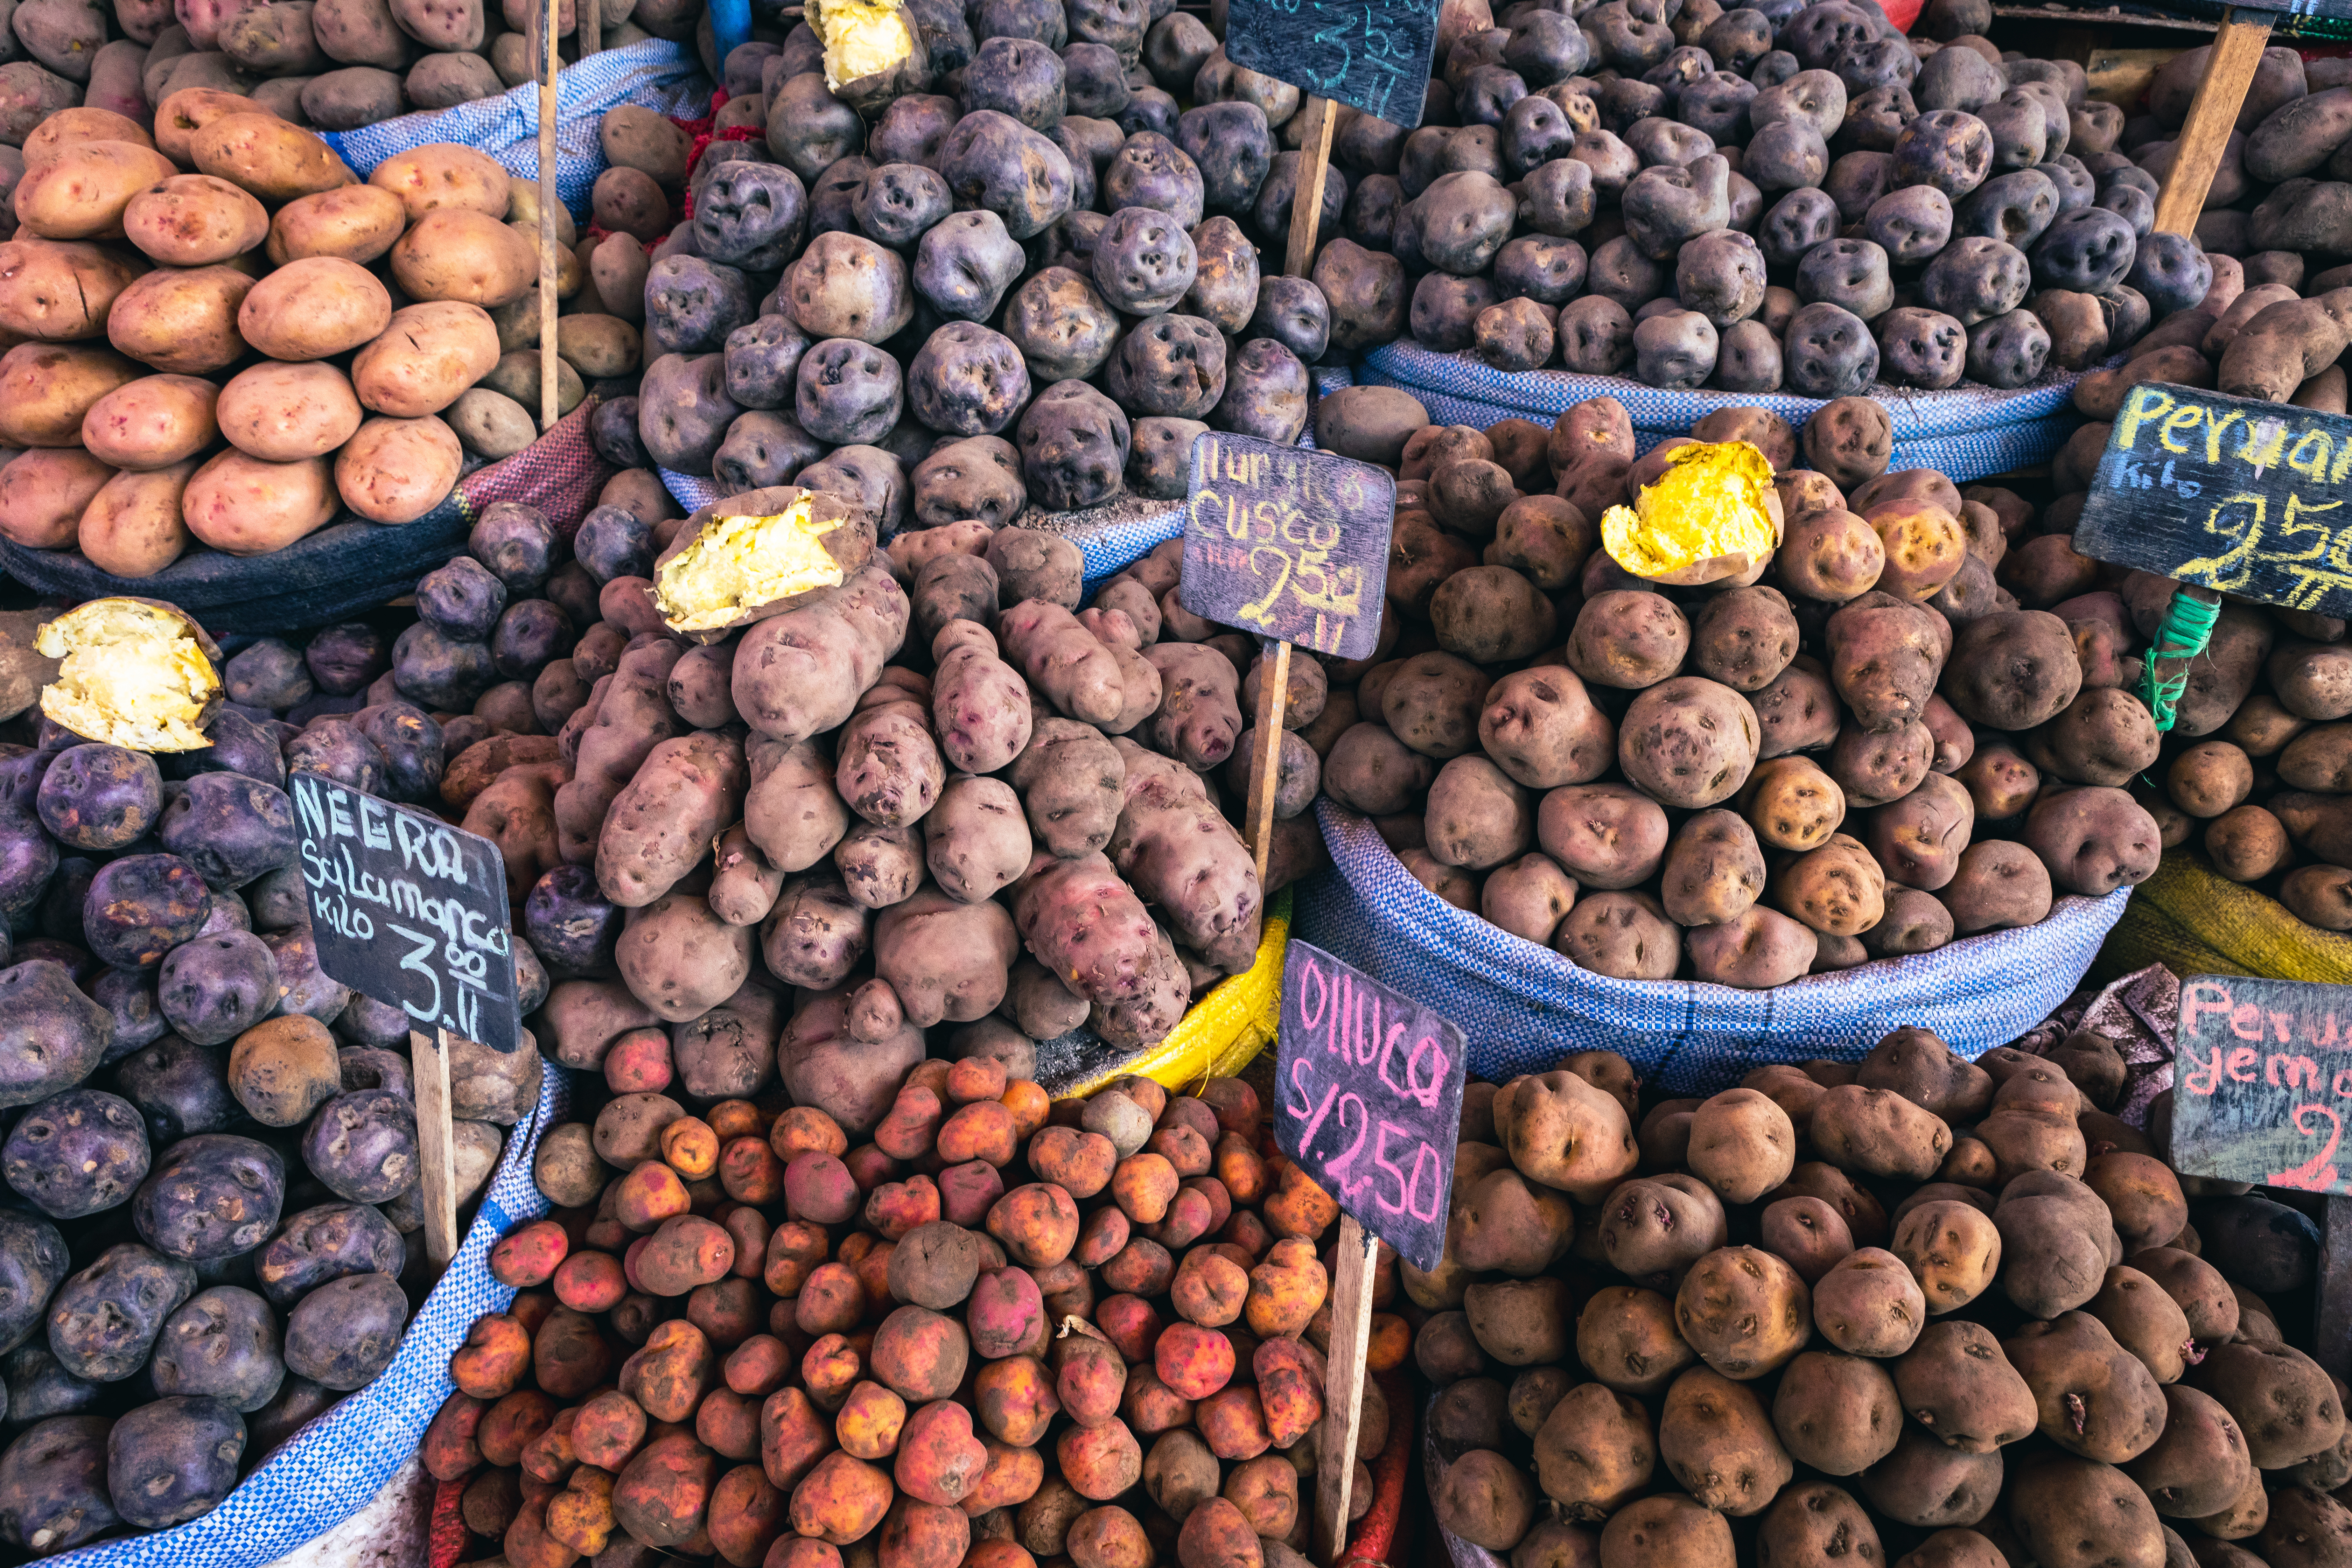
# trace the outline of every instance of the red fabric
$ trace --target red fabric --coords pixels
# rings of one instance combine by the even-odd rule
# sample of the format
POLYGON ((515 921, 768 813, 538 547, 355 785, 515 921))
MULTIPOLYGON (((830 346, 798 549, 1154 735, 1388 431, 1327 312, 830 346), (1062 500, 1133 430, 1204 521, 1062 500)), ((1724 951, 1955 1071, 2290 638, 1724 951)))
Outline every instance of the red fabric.
POLYGON ((1409 1379, 1400 1371, 1372 1373, 1386 1399, 1391 1424, 1385 1447, 1370 1464, 1374 1498, 1370 1510, 1355 1524, 1340 1563, 1360 1563, 1386 1567, 1396 1542, 1414 1431, 1414 1404, 1409 1379))
POLYGON ((467 1484, 466 1479, 437 1481, 429 1527, 429 1568, 455 1568, 464 1556, 470 1538, 459 1510, 467 1484))
POLYGON ((470 521, 494 503, 509 500, 530 504, 544 511, 567 541, 575 533, 605 483, 618 471, 598 455, 588 437, 588 421, 597 403, 593 397, 584 400, 539 440, 511 457, 488 465, 460 479, 456 489, 470 521))
POLYGON ((1924 6, 1924 0, 1882 0, 1882 7, 1888 19, 1897 30, 1908 34, 1924 6))

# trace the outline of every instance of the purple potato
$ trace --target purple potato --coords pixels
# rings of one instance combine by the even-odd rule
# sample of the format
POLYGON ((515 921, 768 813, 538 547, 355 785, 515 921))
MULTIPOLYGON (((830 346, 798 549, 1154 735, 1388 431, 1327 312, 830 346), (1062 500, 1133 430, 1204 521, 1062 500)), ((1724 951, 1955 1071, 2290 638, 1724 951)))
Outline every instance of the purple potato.
POLYGON ((352 1275, 372 1273, 398 1277, 405 1256, 400 1234, 376 1207, 365 1204, 344 1203, 318 1205, 289 1216, 255 1261, 254 1279, 269 1303, 283 1310, 323 1284, 352 1275))
POLYGON ((166 1034, 146 1047, 126 1057, 116 1068, 114 1088, 144 1117, 152 1142, 157 1146, 175 1144, 184 1140, 221 1131, 245 1119, 243 1110, 227 1087, 226 1049, 196 1046, 175 1035, 166 1034))
MULTIPOLYGON (((370 998, 355 991, 341 1015, 338 1015, 333 1026, 339 1037, 359 1047, 384 1050, 406 1049, 414 1022, 403 1008, 370 998)), ((377 1085, 345 1082, 346 1089, 377 1085)))
MULTIPOLYGON (((787 314, 769 314, 735 329, 729 336, 722 354, 727 396, 746 410, 779 409, 791 406, 797 366, 812 342, 787 314)), ((576 556, 585 562, 589 552, 577 535, 572 544, 576 556)), ((613 572, 600 576, 601 582, 614 575, 649 574, 650 558, 646 571, 635 573, 613 572)))
MULTIPOLYGON (((572 542, 576 558, 600 585, 618 576, 651 576, 656 554, 649 525, 618 506, 600 506, 589 511, 572 542)), ((766 321, 778 321, 782 318, 762 318, 766 321)))
POLYGON ((69 1374, 95 1383, 120 1382, 143 1367, 166 1319, 197 1289, 196 1272, 188 1262, 171 1258, 138 1243, 124 1242, 107 1248, 91 1265, 66 1279, 51 1301, 47 1313, 49 1347, 69 1374))
POLYGON ((1279 149, 1262 108, 1252 102, 1230 100, 1199 105, 1179 115, 1175 140, 1179 150, 1192 161, 1202 178, 1203 207, 1208 212, 1237 216, 1251 213, 1279 149))
MULTIPOLYGON (((413 1080, 410 1059, 395 1051, 381 1047, 353 1047, 338 1050, 341 1089, 346 1092, 379 1088, 389 1089, 414 1102, 413 1080)), ((405 1027, 405 1015, 394 1008, 405 1027)), ((338 1019, 339 1026, 351 1012, 347 1006, 346 1014, 338 1019)), ((355 992, 354 1002, 364 999, 355 992)))
MULTIPOLYGON (((550 600, 531 597, 510 605, 500 617, 489 640, 493 668, 507 679, 533 680, 548 664, 568 653, 575 640, 573 626, 565 612, 550 600)), ((435 768, 434 795, 437 798, 438 768, 435 768)), ((397 784, 400 771, 395 760, 394 773, 397 784)))
POLYGON ((346 623, 328 627, 316 634, 304 649, 304 660, 319 689, 338 696, 357 694, 389 668, 389 648, 383 636, 365 623, 346 623))
POLYGON ((132 1220, 139 1236, 158 1252, 187 1261, 215 1259, 248 1252, 263 1245, 276 1227, 285 1194, 285 1163, 275 1150, 247 1137, 213 1133, 183 1139, 163 1151, 132 1201, 132 1220))
POLYGON ((278 1013, 308 1016, 324 1024, 337 1017, 348 1004, 352 989, 327 975, 320 964, 315 939, 310 926, 293 926, 261 933, 260 940, 270 952, 278 973, 278 1013))
POLYGON ((274 954, 262 938, 243 931, 197 938, 175 948, 164 958, 158 978, 158 1003, 175 1032, 197 1045, 226 1044, 275 1011, 279 1002, 279 977, 274 954))
POLYGON ((165 849, 191 862, 215 890, 236 889, 295 860, 296 836, 290 800, 284 790, 236 773, 205 773, 189 780, 164 810, 159 836, 165 849))
POLYGON ((297 1303, 287 1317, 285 1356, 289 1370, 329 1388, 350 1392, 370 1383, 392 1362, 407 1318, 407 1298, 396 1279, 382 1273, 348 1276, 317 1288, 297 1303))
POLYGON ((59 754, 40 781, 36 805, 43 826, 62 845, 71 848, 98 851, 121 848, 152 830, 163 808, 162 778, 153 758, 144 753, 95 742, 73 746, 59 754))
POLYGON ((394 1091, 373 1089, 343 1094, 327 1102, 314 1114, 303 1135, 302 1152, 310 1170, 336 1195, 352 1203, 383 1203, 404 1193, 416 1183, 419 1168, 415 1108, 394 1091))
POLYGON ((1046 228, 1071 205, 1072 174, 1067 158, 1049 139, 1003 112, 984 109, 963 116, 941 144, 939 165, 961 207, 992 212, 1013 239, 1026 239, 1046 228))
POLYGON ((111 1038, 100 1063, 108 1066, 161 1037, 170 1027, 161 1013, 153 974, 110 968, 90 984, 89 995, 112 1015, 111 1038))
POLYGON ((388 766, 381 749, 347 719, 319 720, 287 743, 285 750, 289 779, 306 774, 329 778, 348 788, 366 795, 383 795, 388 766))
POLYGON ((38 1422, 0 1454, 0 1538, 42 1556, 56 1555, 113 1531, 122 1522, 110 1501, 108 1485, 108 1440, 113 1419, 100 1415, 61 1415, 38 1422))
POLYGON ((111 1037, 112 1019, 108 1010, 81 993, 66 965, 47 959, 29 958, 0 972, 0 1107, 29 1104, 76 1086, 100 1064, 111 1037))
POLYGON ((63 856, 46 890, 33 928, 22 934, 27 940, 46 939, 79 946, 84 900, 100 867, 100 861, 84 856, 63 856))
POLYGON ((277 1394, 247 1421, 249 1450, 257 1465, 309 1423, 341 1401, 341 1394, 289 1372, 277 1394))
POLYGON ((129 1200, 148 1173, 152 1158, 144 1123, 137 1108, 115 1094, 86 1089, 67 1091, 29 1107, 0 1145, 0 1173, 10 1187, 52 1218, 76 1218, 112 1208, 129 1200))
POLYGON ((470 556, 458 555, 420 579, 415 595, 420 620, 459 641, 481 641, 488 637, 508 599, 508 588, 486 565, 470 556))
POLYGON ((213 717, 207 731, 212 743, 203 749, 169 755, 163 763, 172 778, 184 779, 205 772, 224 772, 243 774, 281 787, 286 775, 282 749, 273 731, 233 709, 224 708, 213 717))
POLYGON ((635 395, 601 400, 595 406, 589 422, 591 443, 599 457, 618 468, 646 468, 648 460, 639 437, 639 401, 635 395))
POLYGON ((399 694, 432 710, 466 711, 497 680, 488 643, 453 638, 430 624, 420 622, 404 630, 394 646, 394 686, 399 694))
POLYGON ((286 1376, 279 1328, 270 1304, 252 1290, 234 1286, 217 1286, 198 1292, 167 1319, 154 1348, 151 1374, 158 1394, 203 1396, 216 1399, 241 1413, 257 1412, 276 1396, 286 1376))
POLYGON ((107 1473, 110 1492, 123 1521, 142 1529, 161 1530, 206 1514, 224 1500, 236 1485, 247 1436, 239 1413, 218 1399, 178 1394, 133 1409, 115 1423, 107 1438, 107 1473))
POLYGON ((692 232, 698 250, 710 261, 759 273, 779 271, 799 252, 807 230, 809 202, 805 184, 793 170, 781 164, 741 158, 717 167, 695 196, 692 232))
POLYGON ((471 557, 488 569, 504 586, 508 598, 523 598, 540 594, 552 571, 565 559, 567 553, 562 537, 545 512, 532 504, 501 500, 487 507, 469 532, 467 548, 471 557))
MULTIPOLYGON (((384 788, 381 793, 393 801, 437 804, 446 754, 441 727, 423 709, 403 700, 373 704, 358 711, 350 721, 352 728, 375 744, 384 760, 384 788)), ((562 614, 546 600, 530 600, 523 603, 541 605, 560 619, 562 614)))
POLYGON ((551 984, 549 973, 536 950, 527 939, 516 937, 511 940, 516 970, 516 994, 519 1012, 527 1016, 543 1005, 551 984))
POLYGON ((104 1393, 99 1386, 67 1373, 43 1342, 24 1345, 6 1355, 5 1380, 9 1394, 5 1413, 13 1423, 28 1424, 87 1411, 100 1402, 104 1393))
POLYGON ((623 911, 603 898, 593 867, 566 865, 547 871, 537 881, 525 900, 524 928, 533 947, 540 952, 551 973, 568 979, 601 977, 614 973, 615 952, 624 923, 623 911))

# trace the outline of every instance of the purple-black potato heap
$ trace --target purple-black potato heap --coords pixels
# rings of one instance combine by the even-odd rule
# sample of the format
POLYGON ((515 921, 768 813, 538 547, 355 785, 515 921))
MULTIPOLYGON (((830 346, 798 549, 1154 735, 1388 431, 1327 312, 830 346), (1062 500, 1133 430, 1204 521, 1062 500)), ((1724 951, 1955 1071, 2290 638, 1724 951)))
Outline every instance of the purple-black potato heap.
POLYGON ((1400 1266, 1400 1286, 1426 1317, 1413 1342, 1418 1369, 1437 1388, 1427 1415, 1433 1510, 1444 1530, 1516 1563, 1727 1568, 1743 1562, 2011 1565, 2307 1563, 2314 1544, 2352 1537, 2345 1385, 2314 1362, 2305 1328, 2321 1241, 2313 1196, 2177 1174, 2166 1161, 2173 1089, 2158 1095, 2142 1127, 2120 1117, 2126 1071, 2116 1040, 2052 1026, 1969 1062, 1926 1028, 1898 1027, 1859 1061, 1766 1066, 1709 1098, 1667 1098, 1610 1051, 1579 1052, 1540 1073, 1465 1088, 1444 1259, 1433 1272, 1400 1266))
MULTIPOLYGON (((1412 876, 1440 898, 1602 974, 1761 988, 2044 919, 2059 895, 2104 895, 2153 875, 2164 843, 2143 773, 2189 742, 2164 742, 2136 690, 2150 620, 2134 621, 2130 595, 2162 612, 2137 578, 2073 555, 2065 535, 2033 534, 2034 509, 2008 489, 1956 486, 1934 470, 1890 470, 1887 412, 1865 397, 1829 402, 1798 431, 1762 408, 1725 409, 1694 427, 1697 441, 1748 441, 1774 464, 1783 542, 1751 571, 1692 589, 1638 579, 1600 546, 1600 518, 1654 483, 1690 438, 1674 437, 1637 459, 1627 410, 1607 396, 1574 405, 1550 429, 1512 418, 1484 431, 1432 426, 1419 404, 1390 388, 1335 392, 1317 408, 1318 444, 1400 473, 1381 649, 1360 665, 1322 664, 1331 690, 1303 736, 1320 757, 1323 793, 1370 819, 1412 876)), ((2334 799, 2311 794, 2297 826, 2323 837, 2334 799)), ((2244 698, 2244 685, 2208 700, 2216 728, 2244 698)), ((2268 641, 2231 665, 2252 685, 2268 641)))

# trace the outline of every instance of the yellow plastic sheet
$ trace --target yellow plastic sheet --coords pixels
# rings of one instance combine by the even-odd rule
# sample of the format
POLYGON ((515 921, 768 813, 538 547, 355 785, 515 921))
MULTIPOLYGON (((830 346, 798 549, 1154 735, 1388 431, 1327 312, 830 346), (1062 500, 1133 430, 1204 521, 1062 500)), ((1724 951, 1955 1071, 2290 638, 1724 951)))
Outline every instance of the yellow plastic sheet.
POLYGON ((1144 1076, 1173 1090, 1188 1088, 1209 1077, 1234 1077, 1277 1037, 1279 1001, 1291 910, 1291 890, 1286 888, 1267 906, 1255 961, 1250 970, 1223 981, 1190 1009, 1176 1029, 1164 1040, 1060 1089, 1062 1096, 1085 1098, 1124 1075, 1144 1076))
POLYGON ((2183 849, 2166 853, 2156 875, 2137 889, 2120 921, 2107 938, 2091 973, 2101 984, 2159 962, 2179 975, 2207 973, 2336 984, 2352 984, 2352 937, 2313 928, 2268 896, 2214 874, 2200 858, 2183 849))

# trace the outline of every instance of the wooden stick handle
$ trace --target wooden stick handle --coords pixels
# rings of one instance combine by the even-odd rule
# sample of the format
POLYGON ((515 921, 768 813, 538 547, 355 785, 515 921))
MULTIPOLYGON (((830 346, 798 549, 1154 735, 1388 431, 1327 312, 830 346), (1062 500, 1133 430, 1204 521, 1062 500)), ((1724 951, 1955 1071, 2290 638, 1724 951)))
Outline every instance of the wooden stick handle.
POLYGON ((410 1037, 421 1168, 422 1205, 428 1258, 437 1266, 446 1266, 454 1257, 458 1246, 455 1203, 454 1142, 449 1063, 450 1036, 444 1030, 436 1030, 433 1038, 414 1031, 410 1037))
POLYGON ((1301 161, 1285 264, 1286 275, 1304 278, 1309 275, 1316 254, 1336 110, 1330 100, 1309 95, 1298 112, 1307 117, 1301 151, 1301 161))
POLYGON ((2273 22, 2268 13, 2225 10, 2209 59, 2174 149, 2173 159, 2159 195, 2153 226, 2157 231, 2191 237, 2270 37, 2273 22))
POLYGON ((579 58, 583 60, 603 48, 602 0, 575 0, 576 7, 575 19, 579 43, 579 58))
MULTIPOLYGON (((539 86, 539 194, 541 431, 551 430, 561 416, 558 345, 559 234, 557 217, 559 199, 556 174, 556 133, 558 109, 560 0, 545 0, 541 23, 543 40, 543 74, 539 86)), ((577 5, 598 6, 603 0, 574 0, 577 5)))
POLYGON ((1327 1362, 1324 1416, 1318 1436, 1315 1539, 1318 1562, 1336 1565, 1346 1547, 1369 1345, 1371 1309, 1371 1267, 1377 1242, 1352 1215, 1342 1214, 1336 1258, 1338 1273, 1331 1299, 1332 1319, 1327 1362))
POLYGON ((1250 781, 1245 815, 1245 826, 1262 887, 1267 875, 1286 698, 1286 688, 1293 645, 1283 642, 1276 644, 1271 657, 1260 660, 1261 685, 1254 717, 1255 747, 1250 763, 1250 781))

